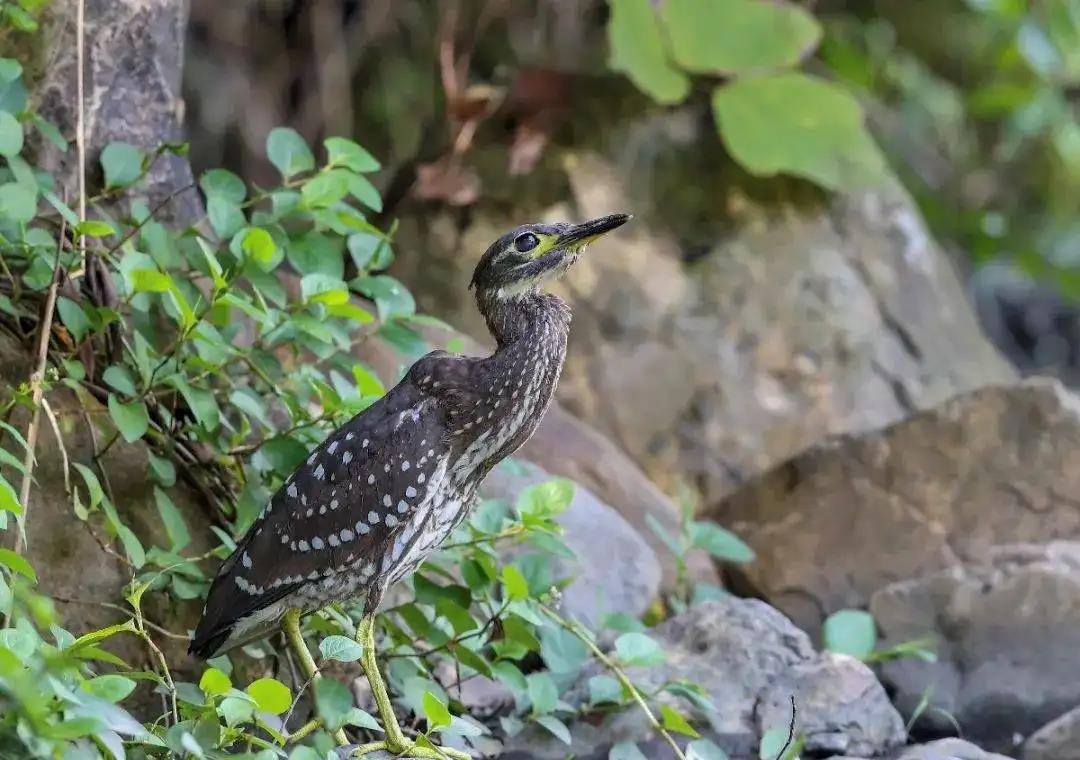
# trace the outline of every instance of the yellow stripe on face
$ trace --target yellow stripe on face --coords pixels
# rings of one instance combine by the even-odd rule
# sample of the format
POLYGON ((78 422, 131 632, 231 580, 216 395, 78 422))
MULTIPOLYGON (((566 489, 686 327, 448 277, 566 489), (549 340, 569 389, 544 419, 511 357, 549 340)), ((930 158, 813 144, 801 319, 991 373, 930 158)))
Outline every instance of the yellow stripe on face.
POLYGON ((534 232, 532 234, 536 235, 540 242, 533 250, 528 252, 534 260, 555 249, 559 236, 553 235, 534 232))

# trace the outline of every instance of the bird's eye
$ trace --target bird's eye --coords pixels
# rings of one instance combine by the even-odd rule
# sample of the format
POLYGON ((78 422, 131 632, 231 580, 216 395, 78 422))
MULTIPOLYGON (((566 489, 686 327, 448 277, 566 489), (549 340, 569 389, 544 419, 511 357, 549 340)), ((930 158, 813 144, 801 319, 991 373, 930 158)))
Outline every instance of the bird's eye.
POLYGON ((526 233, 518 236, 515 240, 515 247, 518 252, 524 253, 536 248, 540 241, 537 236, 531 233, 526 233))

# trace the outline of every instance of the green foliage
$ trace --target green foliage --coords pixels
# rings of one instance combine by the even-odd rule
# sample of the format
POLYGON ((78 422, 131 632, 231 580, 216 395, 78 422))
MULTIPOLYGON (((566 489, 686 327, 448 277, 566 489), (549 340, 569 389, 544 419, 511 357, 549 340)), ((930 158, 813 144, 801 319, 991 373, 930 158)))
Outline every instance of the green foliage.
POLYGON ((712 104, 716 127, 732 158, 753 174, 767 177, 782 173, 803 177, 831 190, 878 183, 887 173, 886 165, 874 141, 866 131, 859 102, 842 86, 798 72, 797 67, 817 48, 822 36, 822 26, 808 11, 792 3, 755 0, 671 0, 655 8, 648 0, 610 0, 611 14, 608 26, 612 69, 625 73, 637 86, 662 105, 682 103, 691 93, 689 73, 725 79, 712 87, 712 104))
POLYGON ((930 642, 925 639, 918 639, 902 642, 886 649, 876 649, 878 633, 876 623, 871 615, 867 611, 846 609, 837 611, 826 618, 823 627, 824 648, 828 651, 844 654, 869 662, 878 662, 907 657, 913 657, 930 662, 936 661, 936 654, 929 648, 930 642))

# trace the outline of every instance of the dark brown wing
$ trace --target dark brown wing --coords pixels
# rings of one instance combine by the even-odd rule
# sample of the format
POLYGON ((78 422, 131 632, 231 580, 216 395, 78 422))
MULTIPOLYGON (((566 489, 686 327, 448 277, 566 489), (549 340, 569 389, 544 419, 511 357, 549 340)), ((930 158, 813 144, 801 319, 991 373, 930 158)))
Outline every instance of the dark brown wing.
POLYGON ((342 573, 351 573, 365 583, 378 579, 383 559, 406 530, 404 525, 429 492, 438 488, 445 473, 451 446, 444 392, 453 393, 466 386, 469 361, 437 352, 417 362, 404 380, 378 401, 327 438, 282 486, 223 565, 211 587, 203 617, 193 637, 191 651, 206 657, 236 638, 242 623, 294 593, 318 595, 320 584, 330 587, 342 573))

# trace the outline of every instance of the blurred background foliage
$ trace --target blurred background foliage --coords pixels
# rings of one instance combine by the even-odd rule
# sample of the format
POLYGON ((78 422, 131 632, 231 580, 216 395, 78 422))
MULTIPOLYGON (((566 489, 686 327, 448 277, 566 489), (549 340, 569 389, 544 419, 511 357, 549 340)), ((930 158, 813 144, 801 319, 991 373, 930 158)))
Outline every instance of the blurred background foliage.
MULTIPOLYGON (((268 170, 258 151, 270 126, 289 122, 311 139, 333 133, 357 133, 383 160, 386 219, 408 198, 466 207, 478 199, 511 207, 525 195, 556 201, 565 190, 543 170, 548 147, 594 145, 621 121, 678 104, 703 104, 731 165, 727 177, 752 192, 776 193, 777 184, 756 185, 749 175, 791 174, 830 189, 878 180, 889 169, 916 199, 934 233, 966 276, 990 336, 1022 367, 1071 375, 1077 365, 1074 302, 1080 295, 1077 207, 1080 187, 1080 124, 1077 119, 1077 79, 1080 74, 1080 4, 1074 0, 952 0, 785 3, 722 0, 509 2, 472 0, 438 3, 333 0, 225 4, 193 0, 185 94, 195 167, 221 164, 257 178, 268 170)), ((651 194, 661 213, 682 213, 677 226, 695 244, 696 217, 721 215, 685 187, 661 187, 651 194)))

